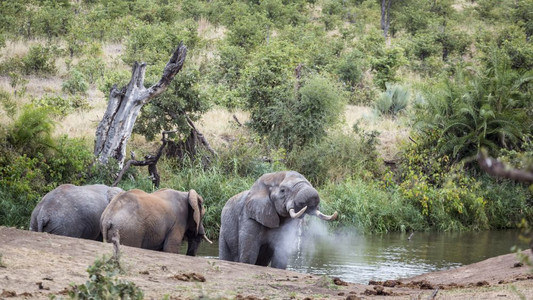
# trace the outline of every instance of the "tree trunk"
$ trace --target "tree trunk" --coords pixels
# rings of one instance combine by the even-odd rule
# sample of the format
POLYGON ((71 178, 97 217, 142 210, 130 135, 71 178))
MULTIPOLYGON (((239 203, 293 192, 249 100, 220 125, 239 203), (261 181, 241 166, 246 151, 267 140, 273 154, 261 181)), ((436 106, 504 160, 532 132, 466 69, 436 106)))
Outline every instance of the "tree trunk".
POLYGON ((390 25, 390 8, 392 0, 382 0, 381 3, 381 29, 383 30, 383 34, 386 39, 387 37, 390 25))
POLYGON ((96 137, 94 153, 100 163, 107 164, 110 158, 115 158, 118 162, 121 169, 124 163, 127 141, 131 135, 134 124, 142 106, 165 91, 168 85, 181 69, 185 61, 187 49, 181 42, 172 55, 169 61, 165 67, 161 78, 157 83, 148 88, 144 88, 144 80, 146 63, 140 63, 135 62, 132 72, 132 76, 130 82, 120 90, 115 85, 111 88, 108 105, 105 113, 96 130, 96 137))

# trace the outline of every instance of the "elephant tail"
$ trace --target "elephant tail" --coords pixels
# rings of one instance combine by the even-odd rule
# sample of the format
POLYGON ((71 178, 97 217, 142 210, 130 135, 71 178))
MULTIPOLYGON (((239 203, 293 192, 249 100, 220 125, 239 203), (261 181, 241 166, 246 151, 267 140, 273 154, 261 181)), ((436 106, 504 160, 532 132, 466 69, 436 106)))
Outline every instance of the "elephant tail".
POLYGON ((49 218, 47 217, 37 218, 37 232, 44 232, 44 227, 48 224, 49 220, 49 218))
POLYGON ((109 241, 108 236, 109 238, 108 234, 110 233, 112 226, 112 224, 109 220, 108 222, 102 224, 102 232, 103 242, 107 242, 109 241))

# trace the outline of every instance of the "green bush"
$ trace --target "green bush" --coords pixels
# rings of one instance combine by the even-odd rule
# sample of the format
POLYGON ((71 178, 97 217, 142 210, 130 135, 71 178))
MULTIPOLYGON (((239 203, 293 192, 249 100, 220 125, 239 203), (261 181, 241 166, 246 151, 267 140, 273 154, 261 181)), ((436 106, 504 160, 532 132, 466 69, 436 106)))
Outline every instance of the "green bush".
POLYGON ((108 258, 105 255, 101 258, 96 260, 93 265, 89 266, 87 270, 89 274, 89 279, 85 284, 73 285, 68 292, 70 299, 139 299, 139 300, 144 298, 144 294, 142 290, 132 282, 117 279, 116 275, 122 271, 119 264, 118 258, 114 257, 108 258))
POLYGON ((43 97, 36 99, 32 99, 32 104, 39 108, 48 110, 48 113, 56 117, 62 118, 74 111, 78 110, 82 111, 91 108, 86 99, 79 97, 65 97, 49 95, 44 95, 43 97))
POLYGON ((79 94, 86 94, 88 90, 89 86, 86 80, 84 75, 76 69, 72 69, 69 73, 67 78, 62 84, 62 91, 72 95, 79 94))
POLYGON ((406 109, 409 102, 410 95, 409 91, 406 87, 396 84, 390 84, 386 83, 386 89, 377 100, 375 103, 375 108, 380 114, 396 116, 400 112, 406 109))
POLYGON ((55 147, 54 141, 52 135, 56 123, 50 118, 50 111, 48 108, 38 107, 32 105, 28 105, 23 108, 21 113, 9 128, 7 132, 7 141, 20 155, 24 154, 31 158, 35 157, 40 153, 46 153, 55 147))
POLYGON ((45 172, 40 168, 42 157, 30 158, 24 155, 14 155, 10 153, 3 153, 6 149, 0 149, 0 224, 4 226, 11 226, 19 228, 27 228, 33 209, 42 196, 51 189, 46 180, 45 172))
POLYGON ((261 15, 256 14, 252 15, 244 15, 236 19, 236 21, 228 27, 229 30, 226 39, 230 45, 238 46, 250 51, 267 39, 267 31, 266 20, 261 15))
POLYGON ((378 142, 377 138, 378 134, 375 132, 368 133, 361 132, 357 133, 334 133, 329 135, 319 142, 310 144, 302 148, 295 149, 288 157, 287 166, 292 169, 304 174, 309 181, 318 186, 331 182, 341 182, 350 178, 362 178, 369 180, 379 177, 383 171, 381 160, 376 150, 376 146, 378 142))
POLYGON ((404 50, 398 47, 394 47, 392 48, 387 48, 384 50, 380 49, 376 56, 375 56, 371 62, 372 68, 375 72, 374 81, 375 84, 383 89, 386 88, 386 83, 393 83, 397 81, 396 73, 400 66, 406 63, 406 60, 403 54, 404 50))
POLYGON ((22 67, 24 72, 28 75, 32 74, 45 75, 54 75, 57 71, 55 64, 56 55, 57 49, 53 47, 44 46, 40 45, 34 45, 30 47, 29 51, 22 59, 22 67))

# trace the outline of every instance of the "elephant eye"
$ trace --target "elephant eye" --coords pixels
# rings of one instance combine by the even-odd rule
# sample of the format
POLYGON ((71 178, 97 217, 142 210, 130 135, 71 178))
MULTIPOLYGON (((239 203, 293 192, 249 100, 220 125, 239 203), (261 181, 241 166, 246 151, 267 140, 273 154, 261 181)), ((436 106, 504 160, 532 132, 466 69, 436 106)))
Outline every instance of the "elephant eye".
POLYGON ((281 188, 280 191, 281 193, 285 193, 285 188, 281 188))

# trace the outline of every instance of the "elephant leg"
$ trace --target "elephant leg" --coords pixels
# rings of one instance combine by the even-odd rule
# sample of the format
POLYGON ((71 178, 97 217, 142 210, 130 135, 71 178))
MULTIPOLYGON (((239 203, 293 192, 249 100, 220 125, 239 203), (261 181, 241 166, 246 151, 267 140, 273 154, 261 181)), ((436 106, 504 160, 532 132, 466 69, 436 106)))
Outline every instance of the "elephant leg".
POLYGON ((237 261, 237 260, 234 255, 231 254, 231 252, 230 248, 227 243, 226 240, 222 234, 219 238, 219 259, 229 261, 237 261))
POLYGON ((184 231, 178 228, 170 231, 170 232, 166 237, 163 246, 163 252, 179 253, 180 248, 184 235, 184 231))
POLYGON ((240 229, 239 238, 239 262, 251 264, 256 264, 259 254, 260 249, 262 244, 263 230, 263 226, 255 221, 250 219, 243 223, 243 225, 240 229))
POLYGON ((273 254, 274 253, 272 248, 267 244, 263 244, 260 249, 258 257, 256 263, 256 265, 264 266, 268 266, 272 258, 273 254))

